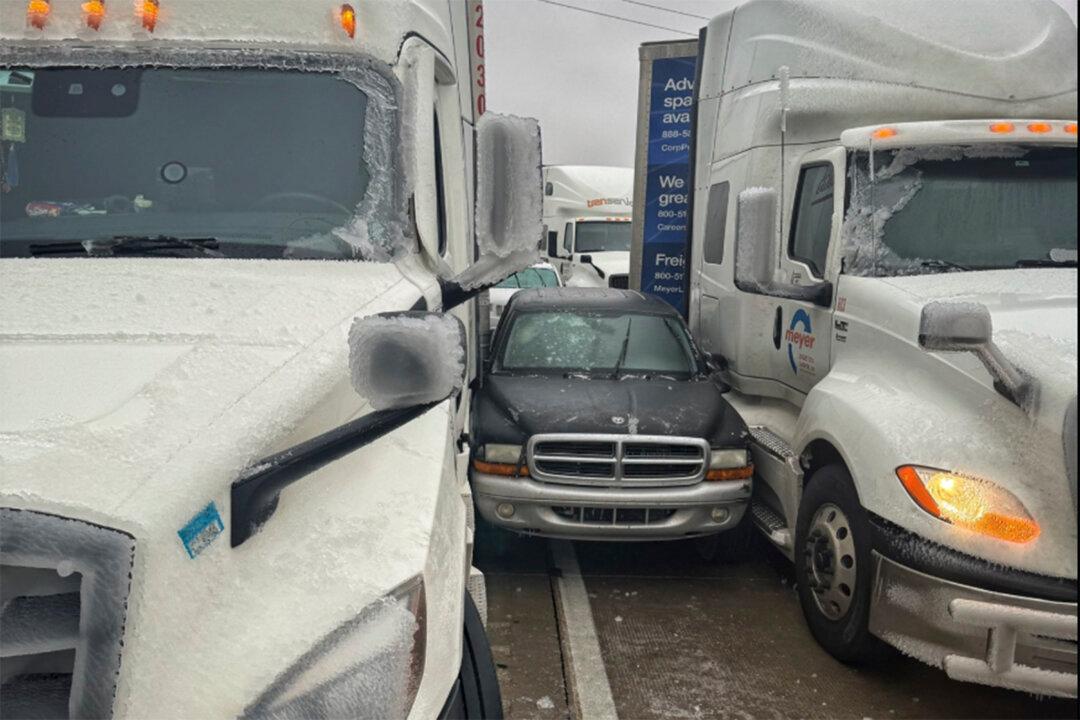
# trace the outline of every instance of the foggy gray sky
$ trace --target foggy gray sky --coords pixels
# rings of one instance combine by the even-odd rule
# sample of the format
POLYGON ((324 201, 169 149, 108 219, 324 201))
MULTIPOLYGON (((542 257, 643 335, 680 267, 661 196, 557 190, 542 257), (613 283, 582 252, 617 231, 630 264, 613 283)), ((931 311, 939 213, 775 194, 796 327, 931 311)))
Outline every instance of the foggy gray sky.
MULTIPOLYGON (((644 5, 632 0, 552 0, 561 3, 671 29, 662 30, 592 15, 536 0, 485 0, 485 39, 487 52, 488 106, 492 110, 539 118, 543 134, 545 164, 588 164, 633 166, 638 70, 638 46, 644 42, 696 37, 699 28, 709 19, 739 3, 735 0, 641 0, 644 5), (653 9, 645 5, 653 5, 670 10, 653 9)), ((1055 0, 1069 11, 1075 22, 1077 15, 1077 0, 1055 0)), ((1007 0, 987 0, 993 5, 1007 0)))

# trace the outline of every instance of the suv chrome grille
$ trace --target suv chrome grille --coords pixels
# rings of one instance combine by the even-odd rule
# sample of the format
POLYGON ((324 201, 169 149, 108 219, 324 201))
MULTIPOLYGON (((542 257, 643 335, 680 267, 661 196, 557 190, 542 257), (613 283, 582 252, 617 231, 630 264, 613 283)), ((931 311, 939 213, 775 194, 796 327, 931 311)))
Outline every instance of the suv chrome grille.
POLYGON ((701 481, 706 473, 709 454, 708 442, 700 439, 680 437, 570 434, 532 436, 528 445, 528 460, 531 477, 543 482, 595 486, 632 486, 637 487, 687 485, 701 481))
POLYGON ((30 717, 43 718, 91 717, 110 717, 118 672, 135 541, 127 534, 77 520, 17 509, 0 508, 0 681, 0 718, 30 717))

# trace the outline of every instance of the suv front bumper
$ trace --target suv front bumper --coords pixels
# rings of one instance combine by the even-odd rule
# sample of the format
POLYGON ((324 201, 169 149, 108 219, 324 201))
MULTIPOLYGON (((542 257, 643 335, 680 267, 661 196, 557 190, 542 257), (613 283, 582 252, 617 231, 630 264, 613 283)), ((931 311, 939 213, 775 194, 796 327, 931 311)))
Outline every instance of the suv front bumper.
POLYGON ((992 568, 989 564, 917 538, 879 520, 875 522, 874 581, 869 630, 904 653, 944 670, 951 679, 1064 697, 1077 697, 1077 622, 1076 581, 1042 578, 1016 570, 992 568), (907 545, 896 542, 902 532, 907 545), (993 572, 997 577, 977 577, 993 572), (1022 591, 1026 583, 1031 592, 1022 591))
POLYGON ((588 487, 539 482, 529 477, 508 477, 485 474, 473 470, 471 474, 475 501, 480 514, 492 524, 519 532, 560 538, 590 540, 665 540, 710 534, 734 528, 743 516, 751 495, 751 481, 704 481, 688 486, 650 488, 588 487), (512 506, 513 514, 506 513, 507 506, 512 506))

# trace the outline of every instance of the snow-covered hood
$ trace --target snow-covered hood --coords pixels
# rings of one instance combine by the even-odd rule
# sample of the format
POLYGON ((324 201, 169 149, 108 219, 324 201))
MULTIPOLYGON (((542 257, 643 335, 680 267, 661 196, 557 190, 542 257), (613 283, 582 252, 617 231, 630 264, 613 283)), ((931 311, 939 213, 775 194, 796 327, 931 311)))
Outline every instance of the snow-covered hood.
POLYGON ((142 525, 140 494, 166 498, 184 495, 167 490, 176 482, 191 483, 173 472, 212 474, 221 482, 282 440, 341 380, 347 352, 345 329, 355 315, 386 309, 380 302, 402 278, 395 266, 366 263, 152 259, 0 260, 0 395, 5 399, 0 414, 0 497, 11 494, 126 524, 142 525), (216 422, 243 406, 246 422, 216 422), (198 456, 195 468, 186 459, 198 456))
MULTIPOLYGON (((975 272, 950 273, 890 278, 884 282, 902 291, 914 302, 908 304, 913 313, 920 313, 925 304, 935 301, 973 302, 985 305, 991 313, 994 329, 993 340, 1010 359, 1026 373, 1038 381, 1043 391, 1070 398, 1077 394, 1077 270, 1041 268, 975 272)), ((986 378, 985 370, 978 368, 975 372, 980 379, 986 378)))

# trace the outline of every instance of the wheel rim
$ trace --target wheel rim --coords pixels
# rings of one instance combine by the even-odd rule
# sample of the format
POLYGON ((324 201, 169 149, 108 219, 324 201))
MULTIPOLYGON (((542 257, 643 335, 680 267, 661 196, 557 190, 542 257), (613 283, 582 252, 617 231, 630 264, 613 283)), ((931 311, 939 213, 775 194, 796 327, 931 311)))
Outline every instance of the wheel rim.
POLYGON ((855 547, 849 520, 840 508, 827 502, 819 508, 813 517, 805 543, 803 557, 809 589, 820 612, 833 621, 845 616, 851 606, 856 585, 857 571, 855 547))

